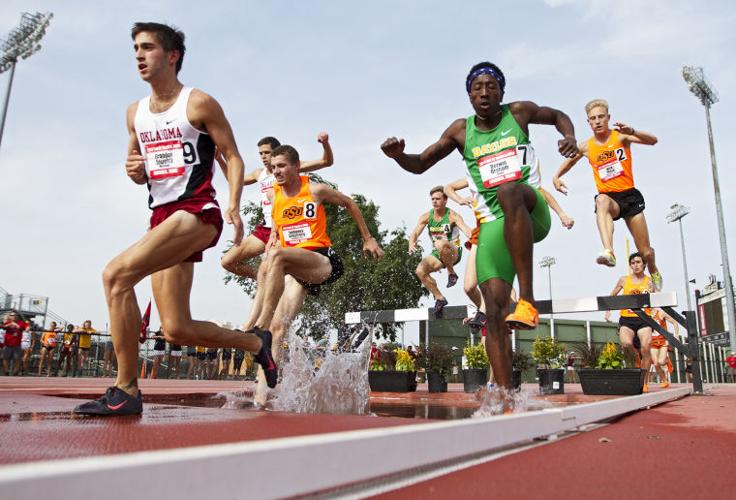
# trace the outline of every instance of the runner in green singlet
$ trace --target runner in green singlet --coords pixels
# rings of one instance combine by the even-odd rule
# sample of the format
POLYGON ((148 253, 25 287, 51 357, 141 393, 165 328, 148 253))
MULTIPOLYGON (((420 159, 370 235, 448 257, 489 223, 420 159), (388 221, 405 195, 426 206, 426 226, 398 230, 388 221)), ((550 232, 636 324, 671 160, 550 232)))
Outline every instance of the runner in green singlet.
POLYGON ((466 89, 475 114, 452 122, 439 139, 419 154, 405 154, 405 141, 392 136, 381 145, 383 152, 410 173, 421 174, 456 150, 463 156, 470 176, 491 219, 481 225, 476 261, 478 277, 486 306, 488 338, 486 347, 498 384, 507 388, 511 388, 511 344, 507 334, 510 328, 529 329, 538 325, 538 315, 534 305, 532 278, 533 243, 543 238, 549 230, 550 218, 548 206, 536 187, 539 181, 537 161, 529 140, 529 124, 553 124, 563 137, 557 142, 560 155, 570 158, 578 153, 573 124, 564 112, 527 101, 519 101, 502 104, 506 81, 500 69, 491 63, 483 62, 472 67, 466 79, 466 89), (520 299, 513 314, 509 314, 509 298, 514 274, 518 275, 520 299))
POLYGON ((430 255, 424 257, 416 268, 416 274, 424 286, 428 289, 435 299, 435 316, 441 316, 443 308, 449 303, 440 291, 436 282, 430 275, 445 267, 448 272, 448 288, 454 286, 458 280, 458 276, 455 272, 454 267, 460 260, 462 255, 459 233, 460 229, 469 238, 473 232, 464 222, 460 215, 447 207, 448 198, 444 191, 443 186, 436 186, 430 192, 432 207, 428 212, 424 212, 420 217, 417 225, 410 236, 408 247, 410 254, 417 250, 417 240, 426 226, 433 246, 430 255))

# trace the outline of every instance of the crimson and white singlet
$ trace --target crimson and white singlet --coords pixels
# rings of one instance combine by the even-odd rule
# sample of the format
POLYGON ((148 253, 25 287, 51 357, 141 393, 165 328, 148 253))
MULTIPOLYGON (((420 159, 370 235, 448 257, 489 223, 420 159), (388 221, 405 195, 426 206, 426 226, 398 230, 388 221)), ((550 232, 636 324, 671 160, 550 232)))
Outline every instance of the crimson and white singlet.
POLYGON ((161 113, 151 113, 150 108, 150 96, 143 98, 139 102, 134 121, 135 130, 141 149, 141 154, 145 159, 145 166, 148 182, 150 208, 181 200, 194 200, 211 201, 216 208, 215 191, 212 182, 214 171, 214 158, 215 144, 208 134, 198 130, 189 123, 187 116, 187 105, 192 88, 183 86, 175 103, 167 110, 161 113))
POLYGON ((267 168, 264 167, 259 174, 258 179, 261 197, 261 206, 264 218, 263 227, 268 228, 272 228, 272 204, 268 197, 268 192, 272 190, 275 180, 273 174, 269 172, 267 168))

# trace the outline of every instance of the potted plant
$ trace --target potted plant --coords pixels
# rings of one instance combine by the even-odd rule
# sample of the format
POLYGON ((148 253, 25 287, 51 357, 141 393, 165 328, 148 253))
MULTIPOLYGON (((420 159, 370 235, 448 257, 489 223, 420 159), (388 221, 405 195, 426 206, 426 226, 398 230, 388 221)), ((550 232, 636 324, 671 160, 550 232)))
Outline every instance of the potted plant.
POLYGON ((425 369, 427 376, 428 390, 430 393, 435 392, 447 392, 447 379, 451 372, 454 358, 451 348, 445 344, 431 343, 427 346, 423 346, 419 349, 417 357, 417 366, 425 369))
POLYGON ((378 348, 372 356, 369 372, 369 384, 372 391, 379 392, 412 392, 416 390, 416 373, 414 360, 407 350, 393 346, 390 344, 378 348))
POLYGON ((540 394, 564 394, 564 380, 565 346, 551 337, 542 338, 538 337, 534 341, 532 346, 531 355, 537 365, 537 372, 539 380, 540 394))
POLYGON ((645 375, 645 371, 639 368, 625 368, 625 355, 616 344, 609 342, 599 354, 595 368, 579 368, 578 373, 584 394, 597 395, 634 395, 642 393, 645 375))
POLYGON ((522 380, 522 373, 532 367, 532 360, 530 355, 520 350, 518 350, 513 352, 512 357, 512 387, 515 389, 520 389, 522 380))
POLYGON ((485 386, 488 379, 488 369, 490 365, 485 347, 481 342, 474 345, 467 344, 463 350, 467 368, 463 368, 463 377, 464 391, 467 393, 475 392, 478 388, 485 386))

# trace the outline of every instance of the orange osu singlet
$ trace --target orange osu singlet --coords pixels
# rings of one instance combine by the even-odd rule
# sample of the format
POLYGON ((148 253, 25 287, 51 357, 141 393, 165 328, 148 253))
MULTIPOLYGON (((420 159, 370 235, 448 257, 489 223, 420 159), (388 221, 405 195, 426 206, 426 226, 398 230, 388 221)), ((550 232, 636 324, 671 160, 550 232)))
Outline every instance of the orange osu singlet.
POLYGON ((273 222, 278 229, 279 236, 282 247, 302 248, 306 249, 327 248, 333 246, 327 232, 327 224, 325 212, 323 205, 316 203, 311 193, 308 176, 300 176, 301 186, 296 196, 287 198, 280 185, 274 183, 273 190, 273 209, 272 214, 273 222))
MULTIPOLYGON (((650 279, 648 275, 638 284, 633 283, 631 275, 626 277, 623 288, 623 295, 627 295, 646 294, 650 293, 649 285, 650 279)), ((634 311, 630 309, 620 309, 620 315, 624 317, 638 317, 634 311)), ((651 315, 651 308, 645 308, 644 310, 647 315, 651 315)))
POLYGON ((589 139, 587 144, 588 148, 586 156, 592 168, 597 189, 599 193, 620 192, 634 188, 634 183, 630 148, 624 145, 620 138, 620 133, 613 129, 606 143, 602 145, 597 143, 595 136, 589 139))

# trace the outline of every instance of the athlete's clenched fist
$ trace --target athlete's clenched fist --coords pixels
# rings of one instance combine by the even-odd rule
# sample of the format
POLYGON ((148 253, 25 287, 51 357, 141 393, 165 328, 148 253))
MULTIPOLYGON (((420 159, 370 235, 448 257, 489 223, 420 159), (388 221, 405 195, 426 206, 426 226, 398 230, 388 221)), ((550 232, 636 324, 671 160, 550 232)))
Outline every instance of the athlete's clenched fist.
POLYGON ((145 171, 145 164, 144 157, 140 155, 139 151, 134 149, 129 154, 126 161, 126 173, 132 180, 138 184, 142 184, 146 182, 147 179, 145 171))
POLYGON ((405 143, 404 139, 397 139, 396 137, 392 137, 387 139, 381 144, 381 148, 384 153, 390 158, 396 158, 403 154, 405 147, 405 143))

